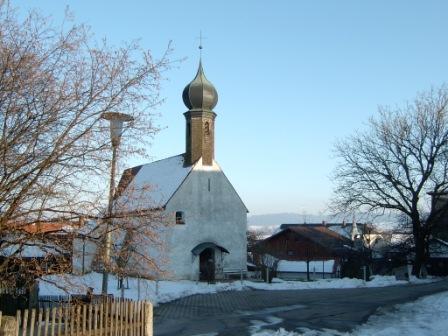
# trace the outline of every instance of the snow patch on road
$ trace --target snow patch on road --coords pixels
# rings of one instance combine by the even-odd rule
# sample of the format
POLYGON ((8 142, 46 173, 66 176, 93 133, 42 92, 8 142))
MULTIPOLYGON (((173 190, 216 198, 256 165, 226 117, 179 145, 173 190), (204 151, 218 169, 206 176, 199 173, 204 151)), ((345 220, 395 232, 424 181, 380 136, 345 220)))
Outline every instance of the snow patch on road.
POLYGON ((239 315, 246 316, 259 315, 274 314, 272 313, 284 312, 297 309, 305 308, 306 306, 299 304, 295 305, 293 305, 274 307, 266 308, 254 311, 237 311, 239 315))
POLYGON ((397 305, 390 309, 379 309, 377 313, 371 316, 366 323, 358 327, 349 333, 341 332, 334 330, 313 330, 302 328, 295 331, 287 331, 282 328, 275 330, 266 330, 252 331, 252 336, 400 336, 404 335, 409 336, 443 336, 447 335, 448 325, 448 292, 444 292, 437 294, 431 295, 406 304, 397 305))
POLYGON ((262 320, 254 320, 250 321, 252 325, 253 326, 249 327, 249 332, 250 330, 251 334, 259 335, 260 330, 264 328, 271 327, 284 321, 283 320, 283 319, 276 317, 272 316, 268 316, 262 320))

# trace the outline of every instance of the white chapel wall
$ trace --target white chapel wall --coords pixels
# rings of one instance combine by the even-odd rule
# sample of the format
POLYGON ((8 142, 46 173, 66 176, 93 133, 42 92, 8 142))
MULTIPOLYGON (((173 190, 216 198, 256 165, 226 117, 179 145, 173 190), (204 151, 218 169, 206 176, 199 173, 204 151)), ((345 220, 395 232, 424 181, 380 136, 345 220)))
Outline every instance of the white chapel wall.
POLYGON ((199 256, 194 257, 191 251, 197 245, 204 242, 213 242, 227 249, 230 253, 224 255, 222 268, 239 269, 246 269, 246 250, 247 246, 246 239, 247 217, 246 208, 225 176, 220 170, 193 170, 166 206, 167 213, 173 213, 177 211, 184 211, 185 217, 185 224, 172 227, 171 232, 167 241, 168 263, 167 267, 172 278, 185 279, 196 279, 199 273, 199 256))

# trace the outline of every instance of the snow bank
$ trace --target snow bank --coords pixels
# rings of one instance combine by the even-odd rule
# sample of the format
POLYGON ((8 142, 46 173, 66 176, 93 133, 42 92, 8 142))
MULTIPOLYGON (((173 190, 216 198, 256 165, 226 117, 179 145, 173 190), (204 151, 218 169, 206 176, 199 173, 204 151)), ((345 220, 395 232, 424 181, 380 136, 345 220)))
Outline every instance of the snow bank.
POLYGON ((257 289, 272 290, 305 289, 320 289, 343 288, 360 288, 381 287, 397 285, 403 285, 411 283, 416 284, 432 282, 438 280, 435 278, 419 279, 415 277, 411 277, 411 282, 396 280, 394 276, 373 276, 371 281, 365 282, 360 279, 342 278, 344 279, 322 279, 315 281, 308 282, 304 281, 284 281, 275 277, 272 284, 249 282, 245 282, 245 285, 251 288, 257 289))
POLYGON ((294 332, 287 331, 282 328, 275 331, 267 330, 260 331, 257 327, 257 331, 253 332, 251 336, 339 336, 399 336, 403 335, 410 336, 442 336, 447 335, 448 323, 448 292, 441 293, 421 298, 414 302, 399 305, 387 310, 379 310, 376 314, 371 316, 366 323, 358 327, 350 333, 344 333, 333 330, 326 330, 320 331, 303 328, 294 332))
MULTIPOLYGON (((148 300, 155 304, 167 302, 183 297, 195 294, 216 293, 216 292, 232 290, 242 290, 244 287, 240 282, 220 283, 209 285, 205 283, 184 280, 182 281, 152 281, 144 279, 129 278, 125 285, 128 288, 124 290, 124 297, 135 300, 148 300)), ((39 295, 57 295, 80 294, 86 294, 88 288, 92 286, 94 294, 101 294, 102 274, 93 272, 82 276, 68 275, 57 275, 47 276, 39 281, 39 295)), ((118 280, 114 275, 109 275, 108 293, 117 297, 121 297, 121 291, 118 287, 118 280)))
MULTIPOLYGON (((392 276, 375 276, 372 281, 364 282, 359 279, 323 279, 311 282, 289 281, 285 281, 275 278, 272 284, 249 281, 237 281, 225 283, 209 284, 205 283, 185 280, 179 281, 152 281, 143 279, 129 278, 125 285, 130 288, 124 290, 124 297, 137 300, 149 300, 154 304, 168 302, 183 297, 195 294, 202 294, 233 290, 241 290, 251 288, 265 290, 278 290, 293 289, 300 290, 311 289, 344 288, 381 287, 387 286, 408 284, 410 282, 404 281, 398 281, 392 276)), ((39 295, 52 295, 85 294, 88 288, 92 286, 94 294, 101 294, 102 274, 92 272, 81 276, 69 275, 57 275, 47 276, 39 281, 39 295)), ((108 293, 117 297, 121 297, 121 291, 118 287, 118 279, 114 276, 110 274, 109 278, 108 293)), ((425 279, 412 278, 410 283, 425 283, 435 281, 437 278, 425 279)))

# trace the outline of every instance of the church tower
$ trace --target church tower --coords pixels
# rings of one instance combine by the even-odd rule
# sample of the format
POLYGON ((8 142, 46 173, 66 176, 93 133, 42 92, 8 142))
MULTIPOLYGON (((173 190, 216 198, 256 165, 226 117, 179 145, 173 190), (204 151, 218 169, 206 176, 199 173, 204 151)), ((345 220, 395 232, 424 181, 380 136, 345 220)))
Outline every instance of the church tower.
POLYGON ((213 164, 214 154, 214 123, 216 115, 213 110, 217 103, 218 99, 218 94, 212 83, 208 81, 205 75, 200 61, 197 73, 195 77, 185 88, 183 92, 183 102, 189 110, 184 113, 186 120, 186 143, 185 164, 188 166, 193 164, 202 157, 202 164, 209 166, 213 164))

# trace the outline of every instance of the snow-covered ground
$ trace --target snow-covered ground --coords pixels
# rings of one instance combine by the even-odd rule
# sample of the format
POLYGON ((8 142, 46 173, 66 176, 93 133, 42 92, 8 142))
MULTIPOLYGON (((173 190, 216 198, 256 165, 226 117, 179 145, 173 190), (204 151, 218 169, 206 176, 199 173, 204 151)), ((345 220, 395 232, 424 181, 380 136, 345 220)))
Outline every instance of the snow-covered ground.
POLYGON ((415 277, 411 277, 410 281, 396 280, 394 276, 373 276, 371 281, 364 282, 363 280, 359 279, 346 278, 338 279, 321 279, 314 281, 307 282, 305 281, 284 281, 280 279, 274 279, 272 284, 263 283, 245 282, 246 286, 257 289, 272 290, 303 289, 317 289, 340 288, 360 288, 381 287, 399 285, 427 283, 437 281, 437 278, 419 279, 415 277))
MULTIPOLYGON (((260 282, 246 281, 239 281, 211 284, 186 280, 180 281, 152 281, 143 279, 129 278, 128 280, 129 288, 124 290, 124 297, 136 300, 149 300, 154 304, 163 303, 194 294, 216 293, 216 292, 232 290, 242 290, 250 288, 266 290, 274 290, 295 289, 300 290, 311 289, 344 288, 381 287, 396 285, 404 285, 410 283, 407 281, 398 281, 392 276, 374 276, 372 281, 365 282, 359 279, 323 279, 309 282, 293 281, 283 281, 275 278, 272 284, 268 284, 260 282)), ((40 280, 39 289, 39 295, 52 295, 85 294, 88 287, 94 288, 94 294, 100 294, 101 290, 102 274, 96 273, 91 273, 81 276, 67 275, 47 276, 42 280, 40 280)), ((111 275, 109 279, 108 292, 119 298, 122 292, 118 288, 118 282, 117 278, 111 275)), ((411 278, 411 283, 425 283, 438 280, 434 278, 424 279, 411 278)))
POLYGON ((303 329, 294 332, 290 332, 280 329, 273 331, 268 330, 260 331, 264 328, 273 328, 278 323, 283 322, 279 319, 273 318, 272 323, 266 323, 254 322, 252 329, 252 336, 399 336, 403 335, 410 336, 443 336, 448 335, 448 292, 441 293, 421 298, 416 301, 396 306, 389 310, 381 309, 375 314, 370 317, 366 323, 358 327, 350 333, 344 333, 333 330, 315 331, 317 330, 303 329))
MULTIPOLYGON (((220 291, 235 290, 241 290, 245 287, 239 282, 219 283, 212 285, 208 285, 207 283, 184 280, 178 281, 152 281, 144 279, 129 278, 125 285, 128 288, 124 290, 124 297, 136 300, 148 300, 155 304, 167 302, 183 297, 195 294, 215 293, 220 291)), ((47 276, 39 281, 39 295, 56 295, 79 294, 86 294, 87 288, 92 287, 94 294, 101 294, 102 274, 93 272, 81 276, 67 275, 47 276)), ((118 280, 114 275, 109 275, 108 292, 116 297, 121 297, 121 291, 118 287, 118 280)))

